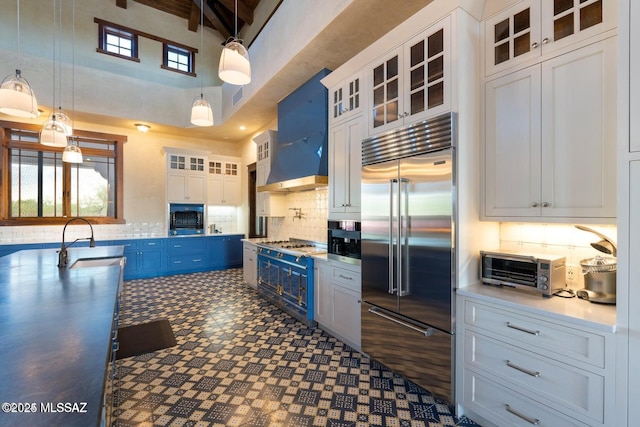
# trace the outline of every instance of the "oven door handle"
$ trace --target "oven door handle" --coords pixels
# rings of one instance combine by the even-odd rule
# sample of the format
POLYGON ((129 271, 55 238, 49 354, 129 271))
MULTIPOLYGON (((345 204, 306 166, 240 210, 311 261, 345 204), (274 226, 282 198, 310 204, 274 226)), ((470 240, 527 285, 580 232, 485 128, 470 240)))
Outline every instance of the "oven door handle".
POLYGON ((307 270, 307 265, 305 264, 297 264, 297 263, 278 258, 267 255, 261 254, 258 255, 259 258, 263 258, 274 262, 275 263, 281 263, 299 268, 300 269, 307 270))

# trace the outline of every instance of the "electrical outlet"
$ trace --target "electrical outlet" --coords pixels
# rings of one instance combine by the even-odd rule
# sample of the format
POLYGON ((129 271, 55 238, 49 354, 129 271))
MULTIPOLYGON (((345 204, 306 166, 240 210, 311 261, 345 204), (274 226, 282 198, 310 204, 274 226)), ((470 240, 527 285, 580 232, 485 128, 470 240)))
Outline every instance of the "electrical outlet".
POLYGON ((578 268, 580 267, 573 265, 567 265, 566 268, 566 281, 568 286, 573 286, 578 285, 578 281, 579 279, 578 277, 579 273, 578 268))

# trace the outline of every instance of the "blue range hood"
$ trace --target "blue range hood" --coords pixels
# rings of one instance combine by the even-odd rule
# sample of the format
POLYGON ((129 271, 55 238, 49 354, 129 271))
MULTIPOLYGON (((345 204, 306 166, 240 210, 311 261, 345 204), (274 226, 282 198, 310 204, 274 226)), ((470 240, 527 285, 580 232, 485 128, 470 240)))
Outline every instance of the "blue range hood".
POLYGON ((328 109, 327 89, 319 81, 332 71, 323 69, 308 81, 278 103, 278 127, 277 142, 271 146, 271 170, 267 180, 266 185, 258 187, 257 191, 301 191, 326 186, 328 182, 328 109))

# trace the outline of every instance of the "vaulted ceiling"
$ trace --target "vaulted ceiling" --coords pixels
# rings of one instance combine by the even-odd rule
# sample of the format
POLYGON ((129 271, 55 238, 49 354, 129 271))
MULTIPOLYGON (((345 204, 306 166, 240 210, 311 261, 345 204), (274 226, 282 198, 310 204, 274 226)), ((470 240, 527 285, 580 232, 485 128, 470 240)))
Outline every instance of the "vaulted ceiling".
MULTIPOLYGON (((235 10, 237 5, 237 32, 239 33, 245 24, 252 25, 254 21, 254 11, 261 0, 215 0, 202 0, 203 8, 204 25, 217 30, 225 40, 236 34, 235 10)), ((200 10, 201 0, 116 0, 117 6, 126 9, 129 2, 133 1, 156 9, 184 19, 186 28, 191 31, 196 31, 200 22, 200 10)))

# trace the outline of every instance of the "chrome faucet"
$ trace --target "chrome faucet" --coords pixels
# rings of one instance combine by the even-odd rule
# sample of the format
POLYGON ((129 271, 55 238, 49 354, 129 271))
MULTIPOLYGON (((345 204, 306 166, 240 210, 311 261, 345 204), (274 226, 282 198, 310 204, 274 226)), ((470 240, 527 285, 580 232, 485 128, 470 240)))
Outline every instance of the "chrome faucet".
POLYGON ((90 247, 95 247, 94 232, 91 223, 87 219, 80 217, 76 217, 67 221, 63 229, 62 240, 62 244, 60 250, 59 249, 58 266, 59 268, 63 268, 67 266, 68 262, 68 257, 67 248, 71 246, 75 243, 80 240, 90 240, 90 247), (72 222, 76 221, 79 220, 86 222, 90 226, 91 230, 91 236, 88 238, 79 238, 75 240, 67 246, 65 246, 65 234, 67 226, 72 222))

